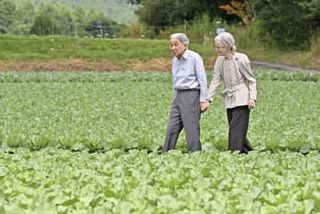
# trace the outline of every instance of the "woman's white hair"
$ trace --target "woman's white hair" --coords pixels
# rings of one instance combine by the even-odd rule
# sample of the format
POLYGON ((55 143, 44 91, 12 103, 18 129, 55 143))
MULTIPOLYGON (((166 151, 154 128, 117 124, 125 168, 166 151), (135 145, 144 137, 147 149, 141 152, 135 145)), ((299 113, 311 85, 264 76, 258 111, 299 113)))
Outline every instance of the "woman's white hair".
POLYGON ((221 44, 227 47, 230 48, 231 51, 235 51, 236 49, 235 41, 233 35, 227 32, 221 32, 223 33, 219 33, 215 38, 215 41, 218 42, 223 43, 221 44))
POLYGON ((187 45, 188 43, 189 45, 189 40, 186 34, 184 33, 174 33, 170 35, 170 40, 172 39, 176 39, 180 41, 182 43, 187 45))

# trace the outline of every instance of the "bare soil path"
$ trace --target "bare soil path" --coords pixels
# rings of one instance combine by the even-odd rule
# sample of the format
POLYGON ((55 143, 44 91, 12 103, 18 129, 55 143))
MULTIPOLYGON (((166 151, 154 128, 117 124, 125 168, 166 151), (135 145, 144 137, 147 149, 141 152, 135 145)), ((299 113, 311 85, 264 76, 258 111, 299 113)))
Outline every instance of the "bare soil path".
MULTIPOLYGON (((106 60, 94 61, 90 61, 81 59, 59 60, 43 61, 39 60, 21 61, 17 62, 7 61, 0 61, 0 72, 13 71, 25 71, 29 72, 38 71, 144 71, 161 71, 166 72, 170 71, 170 59, 161 58, 145 61, 137 60, 124 63, 120 65, 116 65, 106 60)), ((268 68, 280 71, 298 71, 310 73, 320 73, 320 69, 308 69, 287 65, 258 61, 251 61, 252 67, 263 68, 268 68)))
POLYGON ((299 67, 287 65, 273 63, 258 61, 251 61, 251 63, 253 67, 257 67, 268 68, 280 71, 298 71, 310 73, 319 73, 320 75, 320 69, 307 69, 299 67))

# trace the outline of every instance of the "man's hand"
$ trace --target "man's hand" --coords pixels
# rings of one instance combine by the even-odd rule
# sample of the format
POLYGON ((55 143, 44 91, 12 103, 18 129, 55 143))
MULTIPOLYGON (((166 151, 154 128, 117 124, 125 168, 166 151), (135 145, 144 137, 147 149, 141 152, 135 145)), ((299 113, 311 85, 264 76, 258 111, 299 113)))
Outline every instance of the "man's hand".
POLYGON ((209 106, 209 102, 207 101, 203 102, 200 102, 201 112, 206 112, 208 110, 209 106))

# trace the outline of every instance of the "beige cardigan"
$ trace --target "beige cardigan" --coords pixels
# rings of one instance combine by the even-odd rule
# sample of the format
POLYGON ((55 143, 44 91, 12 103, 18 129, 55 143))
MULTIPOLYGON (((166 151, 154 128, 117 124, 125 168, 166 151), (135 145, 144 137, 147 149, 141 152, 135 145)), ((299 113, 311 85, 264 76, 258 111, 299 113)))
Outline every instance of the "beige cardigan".
POLYGON ((208 100, 211 101, 216 92, 216 90, 220 83, 221 78, 224 83, 224 91, 221 93, 224 98, 224 102, 225 108, 235 108, 233 107, 248 105, 249 98, 256 100, 257 93, 256 88, 256 80, 251 70, 250 62, 246 54, 235 52, 232 59, 227 59, 223 56, 218 56, 214 66, 213 77, 210 85, 208 91, 208 100))

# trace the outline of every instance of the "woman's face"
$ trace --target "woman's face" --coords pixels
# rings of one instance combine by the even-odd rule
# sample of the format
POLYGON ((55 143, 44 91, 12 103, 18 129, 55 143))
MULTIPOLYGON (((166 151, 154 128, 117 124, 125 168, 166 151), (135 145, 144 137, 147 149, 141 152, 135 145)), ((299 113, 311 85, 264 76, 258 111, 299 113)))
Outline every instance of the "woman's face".
POLYGON ((226 56, 230 53, 230 49, 227 47, 223 45, 224 44, 219 41, 216 41, 215 44, 215 48, 218 54, 218 55, 222 56, 226 56))
POLYGON ((178 58, 181 58, 183 54, 187 48, 186 45, 181 42, 177 39, 171 39, 170 42, 170 49, 174 55, 178 58))

